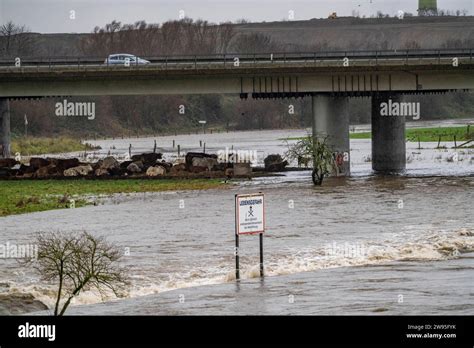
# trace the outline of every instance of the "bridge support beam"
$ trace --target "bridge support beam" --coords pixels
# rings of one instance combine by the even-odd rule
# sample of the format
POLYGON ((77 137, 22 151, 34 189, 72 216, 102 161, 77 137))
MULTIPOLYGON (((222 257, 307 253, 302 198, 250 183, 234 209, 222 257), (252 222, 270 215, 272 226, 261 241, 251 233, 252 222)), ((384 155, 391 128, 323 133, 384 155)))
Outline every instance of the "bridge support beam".
POLYGON ((403 172, 406 168, 406 153, 405 130, 405 118, 402 116, 382 116, 381 109, 384 103, 388 103, 390 99, 393 103, 402 101, 402 96, 398 94, 380 93, 372 95, 372 113, 371 117, 372 123, 372 169, 376 172, 384 174, 397 173, 403 172))
POLYGON ((10 148, 11 144, 10 123, 10 109, 9 102, 8 98, 0 98, 0 158, 9 158, 11 154, 10 148))
POLYGON ((349 98, 345 97, 336 97, 325 94, 312 95, 313 132, 313 136, 322 137, 327 137, 327 143, 332 151, 336 161, 336 167, 332 174, 334 176, 346 176, 350 175, 350 154, 349 131, 349 121, 348 104, 349 98))

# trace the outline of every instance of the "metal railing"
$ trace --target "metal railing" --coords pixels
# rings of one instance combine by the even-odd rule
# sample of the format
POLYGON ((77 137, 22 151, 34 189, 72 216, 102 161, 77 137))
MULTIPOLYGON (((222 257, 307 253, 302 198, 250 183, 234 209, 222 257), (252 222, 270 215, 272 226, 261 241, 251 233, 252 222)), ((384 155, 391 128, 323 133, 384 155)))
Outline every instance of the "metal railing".
MULTIPOLYGON (((290 52, 256 53, 247 54, 235 53, 200 55, 160 56, 140 57, 151 62, 146 65, 131 61, 126 68, 145 68, 149 66, 162 68, 166 69, 185 65, 197 68, 205 64, 212 65, 221 65, 225 67, 235 67, 238 58, 238 64, 246 64, 273 63, 286 64, 320 62, 346 59, 353 60, 374 60, 377 66, 379 60, 395 59, 408 61, 415 59, 437 59, 440 63, 442 59, 453 58, 468 58, 472 64, 473 60, 474 47, 463 49, 406 50, 382 50, 348 51, 306 52, 290 52)), ((112 68, 125 66, 125 64, 109 64, 107 57, 57 57, 16 57, 0 58, 0 68, 16 68, 17 58, 20 58, 20 67, 49 67, 50 69, 61 66, 75 67, 79 68, 91 66, 98 66, 112 68)))

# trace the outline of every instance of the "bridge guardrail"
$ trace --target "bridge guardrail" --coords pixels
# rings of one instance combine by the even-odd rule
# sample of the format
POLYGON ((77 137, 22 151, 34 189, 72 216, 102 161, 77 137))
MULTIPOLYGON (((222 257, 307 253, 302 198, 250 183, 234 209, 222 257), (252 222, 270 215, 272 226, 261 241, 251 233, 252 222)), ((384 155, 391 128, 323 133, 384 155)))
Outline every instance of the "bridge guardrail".
MULTIPOLYGON (((439 60, 449 58, 469 58, 472 63, 474 50, 473 48, 466 48, 462 49, 411 50, 380 50, 356 51, 299 52, 252 53, 243 54, 235 53, 218 54, 141 57, 150 61, 152 65, 159 65, 165 69, 180 65, 187 65, 197 67, 203 63, 224 65, 224 67, 232 67, 238 58, 239 63, 250 63, 257 64, 263 62, 270 63, 275 62, 282 63, 332 61, 337 60, 341 60, 345 58, 375 60, 376 65, 380 59, 403 59, 407 61, 413 59, 433 58, 439 60)), ((20 57, 22 67, 48 67, 51 69, 58 66, 77 66, 78 68, 96 65, 111 67, 121 67, 116 65, 109 65, 105 57, 57 57, 20 57)), ((9 57, 7 58, 0 58, 0 68, 15 68, 16 57, 9 57)), ((131 63, 129 67, 143 67, 145 66, 131 63)))

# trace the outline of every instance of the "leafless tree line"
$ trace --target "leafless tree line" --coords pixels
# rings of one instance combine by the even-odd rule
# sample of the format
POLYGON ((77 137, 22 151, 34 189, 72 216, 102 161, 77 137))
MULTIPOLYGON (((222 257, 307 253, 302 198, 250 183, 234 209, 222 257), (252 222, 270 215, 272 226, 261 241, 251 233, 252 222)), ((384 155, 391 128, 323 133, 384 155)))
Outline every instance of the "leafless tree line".
POLYGON ((18 25, 10 21, 0 26, 0 56, 7 56, 20 55, 27 54, 31 47, 32 42, 32 38, 27 27, 23 25, 18 25))
POLYGON ((194 21, 188 18, 182 20, 165 22, 161 25, 148 23, 144 21, 138 21, 132 24, 123 24, 115 20, 103 27, 95 27, 92 33, 82 41, 81 46, 83 53, 89 55, 93 54, 103 56, 116 52, 125 52, 145 56, 170 55, 226 53, 232 39, 236 34, 231 23, 213 24, 203 20, 194 21))

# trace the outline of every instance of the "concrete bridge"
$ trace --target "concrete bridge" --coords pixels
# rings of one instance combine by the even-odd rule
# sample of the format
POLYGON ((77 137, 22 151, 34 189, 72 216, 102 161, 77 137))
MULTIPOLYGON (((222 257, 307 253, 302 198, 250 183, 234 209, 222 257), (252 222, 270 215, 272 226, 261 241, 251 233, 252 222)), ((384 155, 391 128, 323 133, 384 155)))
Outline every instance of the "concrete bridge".
POLYGON ((313 108, 313 134, 327 136, 329 144, 335 153, 346 154, 338 169, 338 175, 348 175, 350 170, 349 145, 349 111, 347 107, 349 98, 363 96, 372 98, 372 161, 374 170, 382 172, 396 172, 405 170, 405 118, 384 116, 380 106, 386 103, 392 105, 402 102, 402 95, 474 90, 474 49, 445 50, 366 51, 298 53, 238 54, 146 58, 152 63, 145 65, 130 64, 121 66, 104 64, 105 57, 97 58, 50 58, 46 59, 24 58, 0 59, 0 105, 1 123, 0 142, 5 157, 10 155, 9 99, 105 95, 204 94, 214 93, 225 94, 239 94, 241 98, 289 98, 311 96, 313 108))

